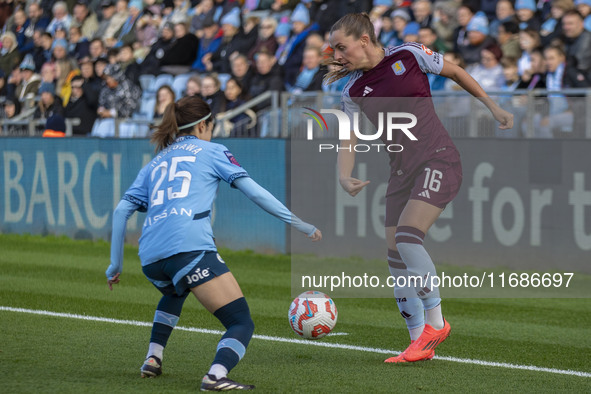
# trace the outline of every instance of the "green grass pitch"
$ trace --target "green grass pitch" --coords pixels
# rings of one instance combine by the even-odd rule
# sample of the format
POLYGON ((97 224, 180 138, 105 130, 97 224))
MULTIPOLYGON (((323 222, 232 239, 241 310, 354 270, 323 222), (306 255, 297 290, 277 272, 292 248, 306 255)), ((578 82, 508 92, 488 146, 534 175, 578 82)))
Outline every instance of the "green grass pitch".
MULTIPOLYGON (((587 392, 591 391, 591 303, 589 299, 446 299, 443 312, 452 326, 452 336, 437 349, 437 356, 452 357, 454 361, 438 359, 406 365, 387 365, 382 362, 388 355, 373 351, 322 347, 253 338, 243 361, 230 373, 233 379, 256 385, 259 392, 393 392, 410 391, 479 392, 554 391, 587 392), (468 358, 473 360, 585 372, 584 376, 457 362, 468 358)), ((151 327, 0 310, 0 393, 156 392, 161 393, 194 392, 212 360, 219 335, 175 330, 165 353, 163 375, 156 379, 140 379, 139 370, 147 349, 151 327)), ((11 235, 0 235, 0 306, 146 322, 151 322, 159 294, 142 275, 136 248, 126 245, 124 270, 121 283, 110 293, 103 274, 109 262, 109 244, 105 242, 74 241, 64 238, 11 235)), ((290 292, 290 258, 224 250, 220 252, 237 278, 249 303, 256 327, 255 334, 292 339, 297 339, 289 327, 286 313, 292 299, 290 292)), ((393 299, 335 299, 340 316, 335 332, 348 334, 327 337, 320 342, 378 349, 402 350, 407 346, 408 334, 393 299)), ((221 324, 201 307, 194 298, 188 298, 178 326, 223 330, 221 324)))

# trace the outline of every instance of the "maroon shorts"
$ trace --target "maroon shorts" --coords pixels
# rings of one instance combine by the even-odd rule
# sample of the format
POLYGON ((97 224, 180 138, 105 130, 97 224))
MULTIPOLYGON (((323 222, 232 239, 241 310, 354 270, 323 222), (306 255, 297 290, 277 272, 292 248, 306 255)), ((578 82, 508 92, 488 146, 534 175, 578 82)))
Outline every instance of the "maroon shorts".
POLYGON ((447 148, 446 152, 427 161, 419 170, 414 172, 409 176, 405 174, 398 175, 393 174, 390 179, 386 196, 386 210, 385 227, 396 226, 404 208, 409 200, 420 200, 442 209, 456 197, 462 182, 462 170, 459 153, 454 148, 447 148))

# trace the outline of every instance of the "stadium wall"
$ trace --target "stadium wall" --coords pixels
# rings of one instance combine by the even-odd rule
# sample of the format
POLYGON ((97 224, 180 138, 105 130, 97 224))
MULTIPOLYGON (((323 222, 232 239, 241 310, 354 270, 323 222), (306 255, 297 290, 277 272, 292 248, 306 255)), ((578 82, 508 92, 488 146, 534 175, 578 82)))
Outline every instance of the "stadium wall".
MULTIPOLYGON (((110 239, 112 211, 143 165, 149 162, 153 155, 153 147, 145 140, 99 139, 76 139, 2 138, 0 144, 2 167, 0 174, 0 231, 4 233, 61 234, 77 239, 110 239)), ((250 249, 262 252, 286 252, 286 225, 273 217, 264 213, 239 192, 222 182, 213 212, 214 231, 218 245, 239 249, 250 249)), ((278 199, 285 202, 286 197, 285 154, 285 140, 251 140, 222 140, 256 181, 273 193, 278 199)), ((128 222, 127 242, 137 242, 145 214, 134 214, 128 222)))
MULTIPOLYGON (((456 265, 529 269, 562 270, 591 273, 591 140, 539 140, 471 139, 455 139, 462 156, 463 170, 463 182, 458 196, 446 209, 428 234, 426 245, 434 260, 456 265)), ((323 242, 312 244, 294 234, 291 240, 292 251, 298 253, 311 253, 330 256, 360 256, 364 258, 384 259, 386 255, 384 235, 385 194, 389 172, 386 153, 357 153, 353 177, 372 182, 354 198, 345 193, 338 184, 336 168, 336 150, 326 147, 321 153, 319 144, 327 141, 293 141, 291 147, 291 190, 308 190, 305 197, 293 192, 291 197, 292 207, 303 218, 314 218, 314 222, 323 232, 323 242)))

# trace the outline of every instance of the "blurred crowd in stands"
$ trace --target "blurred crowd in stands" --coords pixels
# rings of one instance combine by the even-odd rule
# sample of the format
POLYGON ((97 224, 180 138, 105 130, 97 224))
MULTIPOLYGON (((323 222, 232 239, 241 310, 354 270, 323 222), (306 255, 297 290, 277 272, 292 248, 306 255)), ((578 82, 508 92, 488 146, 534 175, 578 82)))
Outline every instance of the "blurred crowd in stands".
MULTIPOLYGON (((486 90, 545 89, 556 91, 566 88, 585 88, 591 86, 591 0, 436 0, 376 0, 372 1, 328 0, 132 0, 0 1, 1 48, 0 53, 0 94, 3 98, 2 120, 70 118, 79 120, 73 128, 74 135, 114 136, 115 118, 119 120, 119 136, 148 136, 151 124, 162 117, 166 105, 185 95, 201 95, 218 115, 239 107, 248 100, 268 91, 286 91, 296 94, 308 91, 341 91, 346 79, 324 87, 321 80, 328 70, 323 61, 328 50, 327 33, 333 23, 348 12, 367 12, 374 23, 378 39, 384 47, 414 41, 443 54, 445 60, 463 66, 486 90)), ((232 136, 258 136, 255 111, 247 111, 229 119, 232 136)), ((554 128, 553 122, 572 109, 564 96, 556 94, 550 102, 549 115, 536 120, 538 127, 554 128)), ((435 75, 429 75, 432 90, 459 90, 453 82, 435 75)), ((1 129, 3 135, 18 134, 19 122, 10 122, 1 129)))

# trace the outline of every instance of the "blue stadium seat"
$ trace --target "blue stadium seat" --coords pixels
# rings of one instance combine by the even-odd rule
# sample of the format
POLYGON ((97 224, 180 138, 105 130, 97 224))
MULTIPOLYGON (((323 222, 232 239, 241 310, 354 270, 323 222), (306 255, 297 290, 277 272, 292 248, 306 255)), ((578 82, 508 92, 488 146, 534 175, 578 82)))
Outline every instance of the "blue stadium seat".
POLYGON ((148 74, 143 74, 145 75, 140 75, 139 78, 140 86, 143 92, 148 92, 152 90, 151 86, 153 83, 156 77, 154 75, 148 74))
POLYGON ((171 87, 175 93, 176 100, 177 100, 182 97, 186 88, 187 81, 188 81, 190 77, 194 75, 194 74, 189 73, 187 74, 180 74, 175 77, 171 87))
POLYGON ((156 92, 161 86, 166 85, 172 86, 174 79, 173 75, 167 74, 159 74, 155 79, 152 85, 151 90, 151 91, 156 92))
POLYGON ((229 74, 218 74, 218 78, 220 82, 221 86, 220 85, 220 90, 225 90, 225 87, 227 82, 231 77, 231 75, 229 74))

